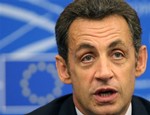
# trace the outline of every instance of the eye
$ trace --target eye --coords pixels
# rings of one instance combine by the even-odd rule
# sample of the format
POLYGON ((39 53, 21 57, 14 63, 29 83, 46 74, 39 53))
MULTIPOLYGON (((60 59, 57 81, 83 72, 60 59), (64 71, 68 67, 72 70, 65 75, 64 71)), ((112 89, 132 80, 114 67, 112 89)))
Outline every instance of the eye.
POLYGON ((84 55, 81 59, 81 62, 85 63, 89 63, 93 61, 94 59, 93 55, 89 54, 84 55))
POLYGON ((120 60, 124 58, 124 54, 122 52, 118 51, 116 52, 114 52, 112 56, 114 58, 112 59, 119 60, 120 60))

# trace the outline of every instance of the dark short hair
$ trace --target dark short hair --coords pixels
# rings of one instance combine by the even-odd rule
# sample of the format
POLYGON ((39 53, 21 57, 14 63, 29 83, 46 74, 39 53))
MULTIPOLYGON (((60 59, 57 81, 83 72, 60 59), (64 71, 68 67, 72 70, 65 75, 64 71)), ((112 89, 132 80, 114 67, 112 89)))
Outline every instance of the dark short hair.
POLYGON ((75 0, 75 1, 68 5, 61 14, 57 21, 55 29, 56 39, 58 50, 59 55, 63 57, 67 64, 68 58, 68 31, 71 24, 76 18, 93 19, 93 20, 98 19, 102 19, 108 16, 113 15, 118 15, 123 17, 127 22, 131 32, 134 46, 137 54, 141 45, 141 31, 142 31, 139 18, 135 10, 128 4, 125 1, 121 0, 75 0))

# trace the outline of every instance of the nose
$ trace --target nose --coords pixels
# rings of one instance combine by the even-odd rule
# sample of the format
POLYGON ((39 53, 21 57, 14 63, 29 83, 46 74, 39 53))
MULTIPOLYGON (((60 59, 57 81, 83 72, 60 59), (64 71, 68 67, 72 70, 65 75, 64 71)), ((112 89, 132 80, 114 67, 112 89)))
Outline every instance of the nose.
POLYGON ((102 59, 104 60, 100 60, 97 64, 96 68, 95 77, 97 80, 106 81, 107 81, 113 78, 114 74, 112 70, 112 68, 111 64, 108 60, 104 59, 106 60, 102 59))

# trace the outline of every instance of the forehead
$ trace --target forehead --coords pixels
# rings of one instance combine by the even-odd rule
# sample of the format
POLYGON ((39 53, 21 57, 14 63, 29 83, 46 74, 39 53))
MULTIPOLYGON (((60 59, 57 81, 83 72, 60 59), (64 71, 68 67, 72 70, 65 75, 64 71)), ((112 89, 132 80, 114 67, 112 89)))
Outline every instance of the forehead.
POLYGON ((116 15, 110 15, 112 16, 108 16, 100 20, 97 19, 97 20, 88 19, 78 18, 75 20, 74 20, 69 29, 68 36, 69 40, 69 44, 71 47, 78 43, 79 42, 84 41, 100 40, 104 42, 113 40, 114 39, 119 39, 117 38, 127 41, 131 40, 130 41, 130 42, 132 41, 131 38, 131 33, 128 25, 126 21, 123 17, 116 15))

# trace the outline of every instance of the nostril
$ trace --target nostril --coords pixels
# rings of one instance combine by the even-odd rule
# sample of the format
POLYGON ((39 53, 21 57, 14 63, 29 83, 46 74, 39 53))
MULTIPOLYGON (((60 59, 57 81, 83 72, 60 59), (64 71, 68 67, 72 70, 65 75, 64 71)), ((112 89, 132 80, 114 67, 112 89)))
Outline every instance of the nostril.
POLYGON ((102 81, 106 81, 104 82, 111 80, 113 77, 113 75, 100 75, 95 77, 96 79, 102 81))
POLYGON ((114 75, 112 71, 97 71, 95 74, 95 78, 97 79, 106 81, 112 79, 114 75))

